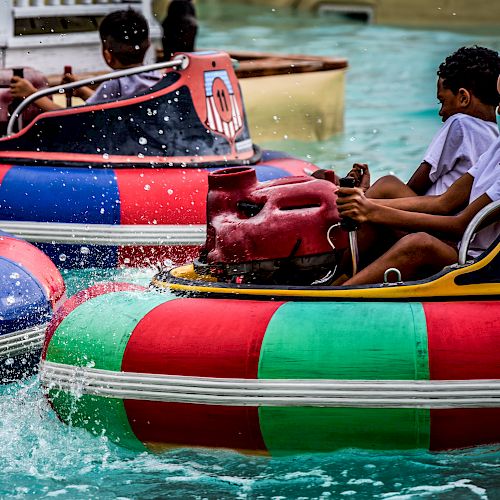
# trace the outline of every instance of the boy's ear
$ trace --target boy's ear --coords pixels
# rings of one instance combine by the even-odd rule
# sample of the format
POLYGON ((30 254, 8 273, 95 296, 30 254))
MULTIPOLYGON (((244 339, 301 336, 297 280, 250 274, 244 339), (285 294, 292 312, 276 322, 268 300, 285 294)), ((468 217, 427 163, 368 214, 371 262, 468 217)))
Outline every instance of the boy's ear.
POLYGON ((465 107, 467 107, 470 103, 472 98, 471 94, 468 90, 464 88, 460 88, 458 91, 458 98, 460 106, 465 107))
POLYGON ((103 57, 106 63, 110 66, 114 58, 114 57, 110 51, 108 49, 104 48, 103 49, 102 54, 103 52, 103 57))

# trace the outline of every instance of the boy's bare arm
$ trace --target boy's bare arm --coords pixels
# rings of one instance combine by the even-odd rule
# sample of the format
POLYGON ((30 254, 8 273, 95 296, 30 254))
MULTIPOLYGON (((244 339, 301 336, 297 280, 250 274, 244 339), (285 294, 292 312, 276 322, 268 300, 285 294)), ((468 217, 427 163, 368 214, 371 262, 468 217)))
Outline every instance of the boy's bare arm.
MULTIPOLYGON (((12 96, 18 98, 25 98, 35 93, 37 90, 31 83, 30 81, 19 77, 15 76, 11 79, 10 86, 10 91, 12 96)), ((38 107, 44 111, 48 111, 60 109, 62 108, 51 100, 47 97, 42 97, 34 102, 38 107)))
POLYGON ((359 222, 369 222, 405 231, 421 231, 436 235, 441 238, 457 240, 461 238, 466 227, 474 215, 491 201, 487 195, 483 195, 457 215, 435 215, 424 213, 407 211, 381 205, 365 197, 364 193, 359 188, 342 188, 338 191, 341 195, 337 201, 341 216, 351 218, 359 222))
MULTIPOLYGON (((94 94, 94 90, 87 86, 77 87, 77 88, 73 89, 73 94, 78 97, 86 101, 90 97, 94 94)), ((61 81, 61 84, 71 83, 77 81, 76 77, 71 73, 65 73, 61 81)))
POLYGON ((444 215, 456 213, 468 205, 471 190, 474 178, 470 174, 466 173, 451 185, 448 190, 442 194, 437 196, 423 196, 388 199, 373 199, 372 202, 378 205, 412 212, 418 212, 437 215, 444 215))
POLYGON ((407 184, 407 186, 413 190, 416 194, 421 196, 425 194, 433 184, 429 177, 432 166, 424 160, 411 177, 407 184))

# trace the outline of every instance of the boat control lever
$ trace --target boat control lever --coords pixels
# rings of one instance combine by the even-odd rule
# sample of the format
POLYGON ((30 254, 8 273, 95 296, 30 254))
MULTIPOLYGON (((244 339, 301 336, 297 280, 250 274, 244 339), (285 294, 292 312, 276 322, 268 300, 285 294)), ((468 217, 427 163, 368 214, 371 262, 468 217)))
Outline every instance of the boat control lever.
MULTIPOLYGON (((359 228, 356 222, 350 218, 344 217, 341 221, 341 226, 344 230, 348 231, 349 237, 349 243, 351 252, 352 266, 352 275, 354 276, 357 272, 359 257, 356 230, 359 228)), ((339 179, 340 187, 355 187, 355 179, 352 177, 344 177, 339 179)))

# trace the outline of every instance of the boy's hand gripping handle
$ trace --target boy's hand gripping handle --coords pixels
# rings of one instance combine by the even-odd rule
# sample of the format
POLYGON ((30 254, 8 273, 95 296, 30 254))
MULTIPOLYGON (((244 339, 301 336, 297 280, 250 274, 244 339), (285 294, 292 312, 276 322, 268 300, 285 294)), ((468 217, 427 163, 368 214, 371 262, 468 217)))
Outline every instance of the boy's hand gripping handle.
MULTIPOLYGON (((17 108, 23 101, 23 99, 18 97, 14 97, 7 108, 8 113, 8 117, 11 117, 17 108)), ((12 69, 14 77, 24 78, 24 67, 17 67, 12 69)), ((23 117, 19 116, 17 121, 17 125, 16 130, 20 130, 22 127, 22 118, 23 117)))
MULTIPOLYGON (((356 231, 358 227, 356 222, 348 217, 344 217, 341 221, 341 227, 345 230, 349 232, 356 231)), ((339 183, 340 187, 347 187, 351 188, 355 187, 355 179, 352 177, 344 177, 339 179, 339 183)))

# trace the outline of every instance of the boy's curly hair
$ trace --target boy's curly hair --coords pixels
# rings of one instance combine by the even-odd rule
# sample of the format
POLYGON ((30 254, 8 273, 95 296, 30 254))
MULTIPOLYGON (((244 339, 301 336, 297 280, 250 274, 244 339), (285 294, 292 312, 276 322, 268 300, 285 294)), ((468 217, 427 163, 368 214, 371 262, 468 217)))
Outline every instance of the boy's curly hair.
POLYGON ((446 58, 444 62, 440 64, 437 74, 443 81, 443 86, 456 94, 460 88, 464 88, 468 90, 478 98, 482 103, 496 106, 500 103, 500 96, 497 90, 497 80, 500 74, 500 57, 497 51, 482 47, 474 46, 472 47, 462 47, 446 58))
POLYGON ((120 10, 112 12, 103 18, 99 26, 99 33, 104 47, 108 50, 124 65, 139 64, 143 62, 144 56, 150 44, 149 37, 149 29, 147 21, 143 15, 139 12, 130 8, 126 10, 120 10))

